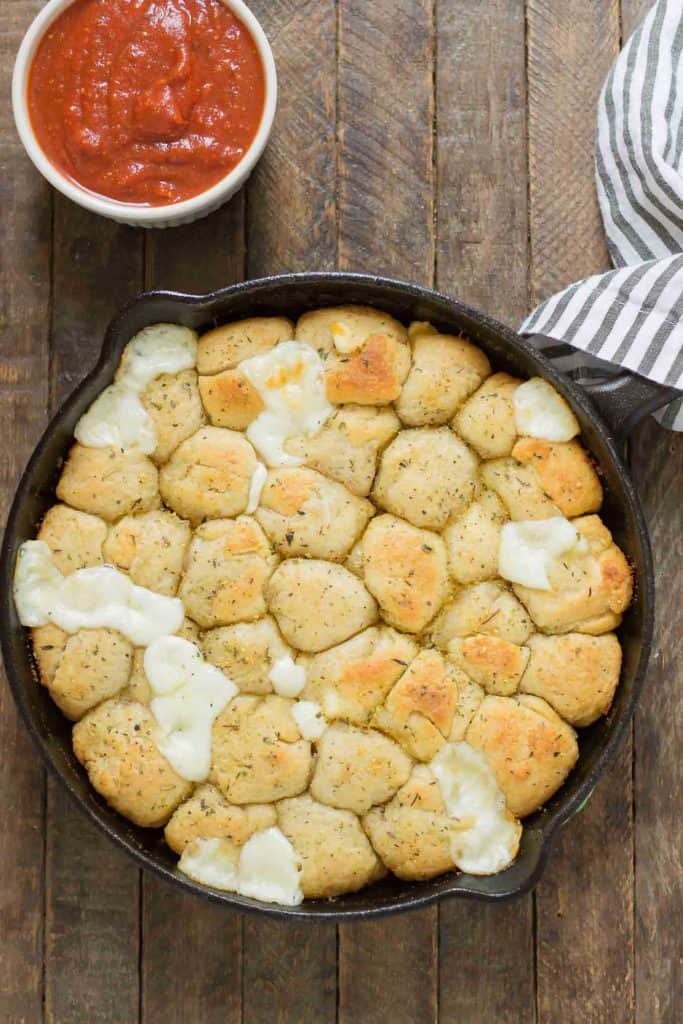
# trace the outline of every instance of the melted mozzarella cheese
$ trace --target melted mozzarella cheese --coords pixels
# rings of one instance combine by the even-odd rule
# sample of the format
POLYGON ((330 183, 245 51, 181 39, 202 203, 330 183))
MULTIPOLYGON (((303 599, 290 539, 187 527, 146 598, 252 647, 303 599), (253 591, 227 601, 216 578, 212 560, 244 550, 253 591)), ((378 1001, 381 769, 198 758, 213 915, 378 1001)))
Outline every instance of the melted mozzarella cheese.
POLYGON ((549 573, 560 558, 574 551, 580 552, 586 550, 587 544, 574 525, 565 518, 558 516, 543 520, 521 521, 505 523, 501 531, 499 553, 499 575, 512 582, 536 589, 552 590, 549 573))
POLYGON ((541 378, 531 378, 516 388, 513 397, 514 414, 518 433, 524 435, 556 442, 565 442, 570 440, 580 432, 580 426, 570 407, 554 387, 541 378))
POLYGON ((163 596, 132 583, 127 575, 109 566, 100 566, 78 570, 64 577, 54 564, 49 546, 41 541, 27 541, 20 547, 14 577, 14 598, 20 620, 24 626, 39 626, 52 622, 70 634, 85 628, 110 628, 120 632, 136 645, 144 646, 177 630, 184 619, 184 607, 180 599, 163 596))
POLYGON ((180 776, 190 781, 199 782, 208 778, 211 760, 211 737, 214 720, 238 691, 237 686, 216 667, 206 662, 195 644, 176 636, 167 636, 156 641, 147 648, 144 655, 144 668, 154 696, 149 705, 160 729, 155 739, 157 746, 180 776))
POLYGON ((268 352, 248 359, 239 364, 239 369, 256 389, 265 408, 248 427, 245 434, 269 466, 300 465, 302 461, 299 457, 291 455, 284 450, 285 441, 296 436, 311 436, 319 431, 333 411, 326 395, 322 361, 316 351, 308 345, 294 341, 283 341, 268 352))
POLYGON ((504 796, 498 786, 493 772, 482 753, 465 742, 445 743, 431 762, 430 768, 438 781, 449 816, 459 820, 462 825, 451 839, 451 850, 454 863, 460 870, 477 875, 493 874, 509 866, 516 856, 521 830, 519 822, 507 815, 504 796))
POLYGON ((247 514, 252 514, 258 507, 263 488, 265 484, 267 476, 267 469, 262 463, 258 462, 251 478, 248 500, 246 511, 247 514))
POLYGON ((156 432, 152 421, 139 397, 150 382, 162 373, 177 373, 196 365, 196 334, 185 327, 169 324, 155 324, 139 332, 126 346, 117 380, 100 394, 77 423, 74 433, 80 443, 89 447, 105 447, 112 446, 123 449, 138 448, 145 454, 153 454, 157 443, 156 432))
POLYGON ((196 881, 222 890, 230 891, 259 900, 289 906, 299 905, 303 899, 300 881, 301 869, 299 860, 290 842, 276 826, 254 833, 238 852, 230 840, 197 838, 187 846, 179 861, 179 869, 196 881))
POLYGON ((366 336, 358 330, 354 331, 347 325, 341 322, 334 322, 330 327, 333 343, 337 351, 341 354, 348 354, 360 348, 366 336))
POLYGON ((282 697, 295 698, 300 694, 306 684, 306 672, 304 667, 295 664, 291 656, 287 655, 276 660, 269 673, 269 678, 275 692, 282 697))
POLYGON ((299 700, 293 706, 292 713, 302 737, 308 741, 320 739, 327 726, 321 707, 315 701, 299 700))

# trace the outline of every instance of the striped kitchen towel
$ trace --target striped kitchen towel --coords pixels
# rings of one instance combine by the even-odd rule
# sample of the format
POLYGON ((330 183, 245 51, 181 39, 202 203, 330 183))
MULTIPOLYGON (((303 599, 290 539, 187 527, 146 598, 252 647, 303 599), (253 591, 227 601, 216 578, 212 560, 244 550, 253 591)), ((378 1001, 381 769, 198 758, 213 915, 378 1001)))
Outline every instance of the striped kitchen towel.
MULTIPOLYGON (((541 304, 522 324, 521 333, 545 335, 548 340, 535 339, 547 355, 577 379, 615 375, 617 366, 627 368, 660 383, 683 390, 683 0, 658 0, 621 52, 611 70, 599 99, 596 147, 596 171, 598 196, 612 262, 617 269, 579 281, 541 304)), ((656 414, 661 423, 671 429, 683 431, 683 397, 656 414)))

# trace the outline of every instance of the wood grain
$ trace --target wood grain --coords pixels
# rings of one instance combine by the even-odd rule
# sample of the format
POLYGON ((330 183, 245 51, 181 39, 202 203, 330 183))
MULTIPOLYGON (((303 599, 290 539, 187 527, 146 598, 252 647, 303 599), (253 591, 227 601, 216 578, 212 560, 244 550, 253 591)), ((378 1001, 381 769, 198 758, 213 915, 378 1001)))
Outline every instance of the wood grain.
POLYGON ((652 541, 657 587, 657 622, 653 657, 635 724, 635 907, 636 911, 635 1014, 636 1024, 673 1024, 683 1018, 683 972, 681 928, 683 917, 683 832, 680 809, 680 795, 683 790, 681 759, 683 704, 683 612, 681 606, 681 566, 683 562, 683 532, 681 528, 681 481, 683 477, 683 435, 665 432, 652 419, 640 429, 631 447, 633 474, 644 503, 652 541))
MULTIPOLYGON (((0 428, 4 442, 0 451, 0 504, 4 521, 19 474, 46 421, 49 348, 49 278, 51 205, 47 187, 30 165, 15 134, 7 101, 0 108, 0 198, 3 214, 3 240, 0 270, 0 428)), ((31 1024, 40 1019, 42 1002, 44 770, 17 714, 5 681, 0 685, 0 807, 3 823, 0 839, 0 1020, 31 1024)), ((3 96, 8 97, 13 57, 26 25, 42 5, 36 0, 21 0, 3 9, 0 37, 0 80, 3 96)))
POLYGON ((653 6, 653 0, 621 0, 621 12, 622 42, 625 43, 630 36, 653 6))

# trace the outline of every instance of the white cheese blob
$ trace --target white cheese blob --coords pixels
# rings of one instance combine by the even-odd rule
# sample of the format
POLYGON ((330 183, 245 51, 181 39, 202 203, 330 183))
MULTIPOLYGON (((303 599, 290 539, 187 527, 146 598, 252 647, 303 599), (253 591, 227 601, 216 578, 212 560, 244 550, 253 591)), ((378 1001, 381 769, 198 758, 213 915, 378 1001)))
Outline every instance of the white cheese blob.
POLYGON ((218 889, 235 892, 255 899, 287 906, 297 906, 304 900, 300 882, 301 869, 299 860, 290 842, 276 826, 253 834, 238 852, 230 841, 218 838, 197 838, 186 847, 179 861, 179 869, 199 883, 218 889))
POLYGON ((320 706, 315 701, 299 700, 293 706, 292 713, 302 737, 310 741, 319 739, 328 726, 320 706))
POLYGON ((544 520, 508 522, 502 527, 499 548, 499 575, 509 581, 535 589, 552 590, 548 573, 561 558, 574 551, 580 552, 587 550, 587 543, 572 523, 561 515, 544 520))
POLYGON ((518 433, 524 435, 556 442, 567 442, 580 433, 580 426, 570 407, 561 395, 548 382, 541 378, 531 378, 520 385, 515 391, 513 397, 514 414, 518 433))
POLYGON ((361 332, 352 330, 349 326, 341 322, 336 322, 330 325, 330 331, 335 348, 341 354, 348 354, 360 348, 365 339, 361 332))
POLYGON ((154 324, 137 333, 126 347, 116 382, 105 389, 95 400, 78 422, 74 431, 76 439, 87 447, 105 447, 112 446, 122 449, 138 448, 145 454, 152 454, 157 444, 156 432, 152 421, 142 403, 140 396, 150 382, 162 373, 177 373, 195 366, 197 346, 195 333, 187 328, 171 324, 154 324))
POLYGON ((256 389, 265 407, 247 429, 245 434, 269 466, 300 465, 303 460, 284 451, 284 444, 288 439, 297 436, 311 436, 319 431, 333 411, 326 394, 322 360, 311 346, 295 341, 282 341, 268 352, 248 359, 239 364, 239 369, 256 389))
POLYGON ((460 870, 477 875, 493 874, 509 866, 516 856, 521 832, 521 824, 507 815, 504 795, 498 786, 493 772, 482 753, 465 742, 445 743, 431 762, 430 767, 438 781, 449 816, 459 820, 463 825, 451 839, 451 850, 454 863, 460 870))
POLYGON ((214 720, 238 691, 237 686, 216 667, 206 662, 195 644, 178 636, 167 636, 155 641, 146 650, 144 656, 144 670, 154 695, 149 705, 159 727, 155 740, 157 746, 180 776, 190 781, 199 782, 206 779, 210 771, 212 729, 214 720))
POLYGON ((53 563, 50 548, 43 541, 27 541, 22 544, 18 554, 14 580, 14 600, 21 623, 26 626, 40 626, 52 622, 70 634, 88 628, 110 628, 122 633, 135 645, 144 646, 177 630, 183 622, 184 610, 182 600, 161 595, 132 583, 127 575, 110 566, 100 566, 78 570, 65 577, 53 563))
POLYGON ((252 475, 249 492, 246 513, 251 514, 256 510, 259 504, 262 491, 266 481, 267 475, 267 469, 262 463, 258 462, 252 475))
POLYGON ((306 684, 306 672, 304 667, 295 664, 291 656, 287 655, 276 660, 269 673, 269 679, 273 686, 274 692, 283 697, 294 698, 300 694, 306 684))

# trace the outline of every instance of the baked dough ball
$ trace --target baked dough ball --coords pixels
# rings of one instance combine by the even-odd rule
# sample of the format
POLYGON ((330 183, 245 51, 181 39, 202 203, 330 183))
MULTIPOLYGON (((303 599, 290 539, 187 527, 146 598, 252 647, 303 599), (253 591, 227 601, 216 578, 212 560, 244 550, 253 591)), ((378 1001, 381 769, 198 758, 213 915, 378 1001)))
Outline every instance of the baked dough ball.
POLYGON ((252 317, 220 326, 202 335, 199 339, 197 349, 197 371, 200 375, 215 374, 235 366, 243 360, 268 351, 281 341, 293 339, 294 333, 294 324, 285 317, 252 317))
POLYGON ((107 526, 101 518, 70 508, 62 503, 51 507, 45 515, 36 538, 46 543, 51 550, 53 563, 65 575, 83 568, 101 565, 103 561, 102 547, 107 533, 107 526))
POLYGON ((411 776, 390 802, 380 807, 375 807, 362 818, 363 826, 382 861, 397 877, 406 880, 427 880, 454 868, 450 842, 456 833, 456 821, 448 816, 438 781, 426 766, 420 765, 415 767, 411 776))
POLYGON ((273 619, 267 616, 254 622, 241 623, 209 630, 203 634, 202 647, 205 658, 224 672, 238 687, 242 693, 262 695, 273 691, 269 674, 275 662, 287 656, 293 657, 292 649, 284 642, 273 619))
POLYGON ((76 756, 86 769, 91 783, 113 808, 136 824, 145 827, 158 827, 164 825, 175 809, 191 792, 192 784, 180 777, 158 749, 153 739, 157 726, 151 711, 139 703, 107 700, 86 714, 73 728, 73 748, 76 756))
POLYGON ((622 654, 619 642, 613 634, 594 637, 571 632, 563 636, 549 636, 535 635, 528 641, 531 655, 520 685, 520 691, 544 698, 565 720, 578 727, 588 726, 609 710, 619 680, 622 654))
POLYGON ((373 729, 364 730, 343 724, 332 724, 322 735, 318 743, 318 754, 310 789, 312 796, 322 803, 363 814, 374 805, 386 802, 409 777, 412 762, 406 753, 392 740, 373 729))
POLYGON ((433 429, 403 430, 389 445, 381 456, 379 470, 373 493, 374 500, 383 508, 407 520, 417 526, 437 530, 443 528, 450 517, 461 513, 474 498, 477 488, 477 459, 464 443, 447 428, 433 429))
POLYGON ((519 645, 524 644, 532 631, 532 623, 525 608, 515 596, 499 582, 488 581, 460 588, 450 603, 446 605, 431 629, 431 638, 442 651, 447 651, 450 641, 456 637, 465 637, 480 633, 496 637, 519 645))
POLYGON ((333 563, 316 559, 287 559, 275 570, 265 591, 269 610, 274 616, 285 639, 293 646, 304 652, 318 652, 339 643, 372 624, 377 616, 377 604, 360 581, 348 569, 333 563))
POLYGON ((347 355, 330 354, 326 362, 325 380, 327 399, 335 404, 385 405, 397 399, 410 366, 410 356, 409 347, 387 334, 377 333, 369 336, 360 349, 347 355))
POLYGON ((79 510, 96 515, 107 521, 114 521, 129 513, 148 511, 159 506, 158 472, 152 461, 136 449, 122 450, 113 447, 97 448, 87 447, 77 443, 71 449, 56 490, 59 499, 79 510))
POLYGON ((285 444, 286 451, 303 459, 306 465, 343 484, 354 494, 365 497, 369 494, 376 471, 377 455, 399 431, 400 423, 392 409, 369 406, 348 405, 336 410, 321 430, 313 436, 293 438, 285 444))
POLYGON ((226 839, 240 847, 257 831, 276 825, 278 817, 274 806, 267 804, 255 804, 244 807, 230 804, 215 786, 207 783, 198 786, 190 797, 176 809, 166 826, 164 834, 167 843, 174 852, 181 855, 186 847, 197 838, 217 838, 226 839))
POLYGON ((269 471, 261 495, 255 517, 278 552, 285 557, 302 556, 338 561, 346 555, 374 513, 374 507, 370 502, 351 493, 342 485, 311 469, 300 467, 293 468, 286 467, 269 471))
POLYGON ((448 643, 448 654, 449 660, 489 693, 507 696, 516 692, 529 660, 529 647, 520 646, 498 637, 485 634, 476 634, 468 637, 455 637, 448 643))
POLYGON ((477 498, 446 527, 443 536, 447 546, 450 572, 456 582, 464 584, 485 581, 498 576, 498 557, 501 529, 508 518, 505 508, 496 494, 484 488, 477 498))
POLYGON ((542 698, 526 695, 515 697, 486 696, 477 710, 466 732, 466 741, 483 753, 494 773, 499 786, 506 798, 508 809, 517 817, 525 817, 545 803, 563 783, 579 757, 575 732, 542 698))
POLYGON ((342 719, 356 725, 367 724, 374 710, 397 681, 418 652, 417 645, 413 639, 385 626, 370 628, 341 644, 313 656, 300 655, 298 662, 306 669, 306 684, 300 697, 319 703, 327 720, 342 719))
POLYGON ((597 515, 591 515, 574 520, 573 524, 588 544, 586 550, 574 550, 553 563, 547 574, 553 590, 546 591, 515 585, 515 592, 540 630, 550 633, 578 632, 596 634, 608 632, 616 628, 632 597, 632 573, 624 554, 613 542, 610 532, 597 515))
POLYGON ((383 876, 386 871, 377 857, 355 814, 350 811, 327 806, 316 801, 308 794, 284 800, 277 805, 278 826, 291 843, 301 861, 301 886, 305 898, 330 898, 348 892, 355 892, 383 876))
POLYGON ((434 650, 422 650, 415 658, 392 689, 383 705, 377 709, 372 720, 373 726, 391 736, 414 758, 421 761, 429 761, 438 751, 449 735, 457 702, 457 684, 441 654, 434 650))
POLYGON ((451 664, 450 668, 451 674, 455 677, 457 685, 457 700, 450 732, 448 739, 452 742, 459 742, 464 740, 467 729, 475 713, 485 696, 484 690, 451 664))
POLYGON ((276 563, 267 540, 257 522, 250 517, 240 516, 236 520, 226 519, 207 522, 197 529, 189 548, 186 571, 180 582, 179 596, 184 602, 186 613, 204 629, 256 619, 264 615, 266 611, 264 591, 266 583, 276 563))
POLYGON ((114 696, 127 685, 131 671, 133 647, 119 632, 108 629, 84 629, 70 635, 52 624, 47 624, 32 631, 34 653, 41 681, 48 689, 52 698, 69 720, 77 720, 101 701, 114 696))
POLYGON ((403 423, 409 426, 432 426, 446 424, 466 398, 475 391, 490 372, 490 364, 483 352, 465 338, 429 332, 417 333, 413 330, 411 334, 412 348, 412 365, 396 404, 396 409, 403 423))
POLYGON ((212 376, 200 376, 199 381, 199 391, 204 408, 213 425, 234 430, 245 430, 264 408, 263 403, 257 390, 237 366, 212 376))
POLYGON ((517 429, 513 401, 514 392, 522 382, 506 373, 501 372, 491 375, 473 395, 467 400, 458 413, 454 421, 454 426, 459 434, 477 453, 483 459, 499 458, 510 455, 517 437, 517 429))
POLYGON ((110 529, 103 547, 103 553, 106 561, 127 572, 134 583, 164 595, 172 596, 176 594, 187 548, 190 541, 191 531, 189 524, 172 513, 164 510, 155 510, 139 515, 125 517, 110 529))
POLYGON ((565 516, 571 518, 599 510, 602 502, 602 489, 598 476, 588 455, 578 441, 574 440, 564 443, 557 443, 525 436, 515 444, 511 455, 519 462, 533 467, 540 486, 565 516))
POLYGON ((484 484, 498 495, 512 520, 537 520, 551 518, 562 514, 560 509, 544 492, 537 473, 532 465, 520 463, 511 458, 501 458, 482 463, 481 476, 484 484))
POLYGON ((296 340, 307 343, 317 350, 321 356, 337 351, 344 354, 358 350, 370 335, 379 333, 386 335, 407 346, 407 332, 402 324, 386 313, 370 307, 355 305, 347 305, 311 311, 303 314, 297 322, 294 336, 296 340))
POLYGON ((212 760, 210 780, 229 801, 239 804, 267 803, 299 794, 307 788, 312 768, 311 744, 303 739, 292 713, 293 701, 274 695, 262 697, 242 695, 232 700, 214 722, 212 737, 212 760))
POLYGON ((157 442, 152 458, 156 463, 164 463, 181 442, 196 432, 203 423, 205 418, 198 390, 197 375, 194 369, 188 369, 176 374, 162 374, 149 383, 141 397, 142 403, 153 423, 156 435, 157 442))
POLYGON ((178 447, 160 473, 160 490, 165 503, 179 515, 196 524, 206 518, 213 519, 237 515, 245 511, 248 503, 251 480, 257 464, 256 455, 251 445, 241 433, 210 426, 200 429, 178 447))

